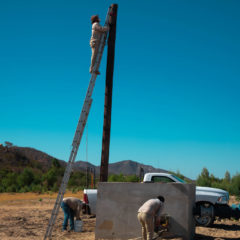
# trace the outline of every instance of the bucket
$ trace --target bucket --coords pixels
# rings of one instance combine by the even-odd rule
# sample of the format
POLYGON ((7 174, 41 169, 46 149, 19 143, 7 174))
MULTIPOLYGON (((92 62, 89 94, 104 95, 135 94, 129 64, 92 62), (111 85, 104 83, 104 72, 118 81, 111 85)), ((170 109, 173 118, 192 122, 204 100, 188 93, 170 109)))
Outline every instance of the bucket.
POLYGON ((74 231, 77 232, 82 232, 83 222, 84 221, 79 220, 75 220, 74 223, 74 231))

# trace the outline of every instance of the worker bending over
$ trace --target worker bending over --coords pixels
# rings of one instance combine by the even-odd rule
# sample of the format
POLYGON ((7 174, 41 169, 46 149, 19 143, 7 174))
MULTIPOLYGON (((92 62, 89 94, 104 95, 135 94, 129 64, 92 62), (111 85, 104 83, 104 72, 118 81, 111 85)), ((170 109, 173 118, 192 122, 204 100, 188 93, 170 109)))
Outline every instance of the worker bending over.
POLYGON ((101 37, 103 33, 108 31, 109 30, 108 26, 103 26, 103 27, 99 24, 100 20, 101 19, 97 16, 99 15, 94 15, 91 17, 92 29, 92 33, 91 37, 90 44, 92 51, 91 64, 90 69, 90 73, 100 74, 101 73, 97 70, 94 72, 93 73, 93 68, 95 64, 98 51, 100 44, 101 37))
POLYGON ((160 224, 160 215, 161 215, 164 203, 164 197, 160 196, 156 197, 158 198, 148 200, 139 208, 138 213, 138 219, 142 226, 142 238, 145 240, 152 240, 153 236, 154 228, 154 222, 157 226, 158 225, 160 224))
POLYGON ((76 216, 76 220, 81 220, 80 216, 80 212, 85 209, 85 203, 83 203, 80 199, 73 197, 66 197, 68 198, 64 198, 61 204, 61 208, 63 209, 64 215, 64 219, 62 229, 64 230, 62 231, 67 230, 68 223, 68 219, 70 219, 70 231, 73 230, 74 230, 74 216, 76 216))

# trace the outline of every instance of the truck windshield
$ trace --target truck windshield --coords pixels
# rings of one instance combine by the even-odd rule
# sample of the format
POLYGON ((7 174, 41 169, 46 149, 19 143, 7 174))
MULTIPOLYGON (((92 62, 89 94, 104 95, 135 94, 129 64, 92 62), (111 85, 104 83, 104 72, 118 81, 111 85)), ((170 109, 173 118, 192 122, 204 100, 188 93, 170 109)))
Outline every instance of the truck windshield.
POLYGON ((171 175, 180 182, 183 183, 187 183, 185 181, 178 177, 174 175, 171 175))

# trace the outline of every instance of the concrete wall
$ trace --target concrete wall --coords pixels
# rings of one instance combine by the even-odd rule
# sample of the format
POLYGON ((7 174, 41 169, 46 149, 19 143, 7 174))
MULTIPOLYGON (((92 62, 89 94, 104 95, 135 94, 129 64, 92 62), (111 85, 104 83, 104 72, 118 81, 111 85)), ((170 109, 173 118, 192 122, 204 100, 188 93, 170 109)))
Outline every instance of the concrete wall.
POLYGON ((136 239, 141 237, 141 226, 137 218, 137 211, 142 204, 149 199, 154 198, 160 195, 164 196, 165 200, 165 204, 163 212, 168 214, 171 216, 170 221, 169 237, 182 237, 182 239, 187 240, 193 239, 195 228, 192 211, 195 201, 195 184, 163 183, 99 183, 98 190, 97 208, 96 215, 96 226, 95 239, 136 239))

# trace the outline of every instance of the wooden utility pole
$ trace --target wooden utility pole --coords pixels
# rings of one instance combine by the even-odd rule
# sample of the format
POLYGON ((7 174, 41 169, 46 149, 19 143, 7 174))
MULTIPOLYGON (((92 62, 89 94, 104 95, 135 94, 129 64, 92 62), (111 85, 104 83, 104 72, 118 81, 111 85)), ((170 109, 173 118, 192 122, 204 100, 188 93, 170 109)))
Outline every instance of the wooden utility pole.
POLYGON ((114 64, 115 45, 116 31, 117 11, 118 5, 116 4, 112 4, 110 9, 109 26, 108 48, 107 59, 106 80, 105 93, 104 116, 103 134, 102 141, 101 167, 100 168, 100 181, 105 183, 108 179, 108 173, 109 155, 110 139, 111 119, 112 97, 113 80, 114 64))

